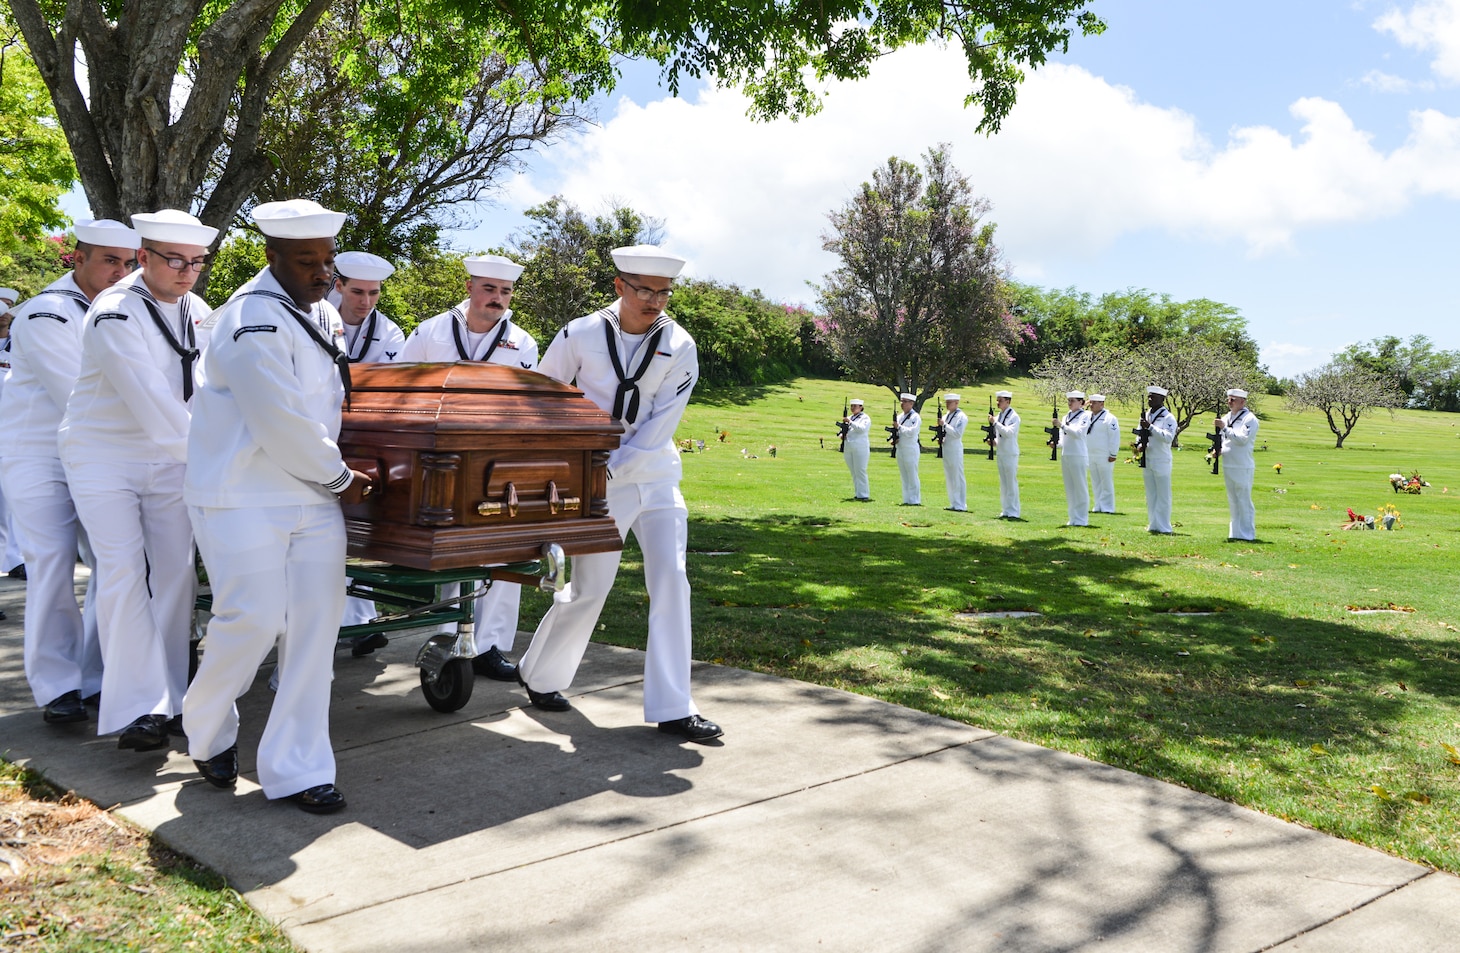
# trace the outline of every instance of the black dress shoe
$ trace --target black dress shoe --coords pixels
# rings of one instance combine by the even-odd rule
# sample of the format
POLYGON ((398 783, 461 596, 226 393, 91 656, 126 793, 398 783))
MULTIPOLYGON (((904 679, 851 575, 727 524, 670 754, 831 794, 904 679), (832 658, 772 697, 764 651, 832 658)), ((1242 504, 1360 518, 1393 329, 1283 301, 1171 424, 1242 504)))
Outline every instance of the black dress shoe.
POLYGON ((121 732, 118 738, 118 748, 140 751, 156 750, 167 746, 169 737, 167 728, 168 716, 158 714, 148 714, 137 718, 121 732))
POLYGON ((194 759, 194 763, 201 775, 213 786, 225 789, 234 788, 238 774, 237 746, 235 745, 206 761, 194 759))
POLYGON ((10 570, 7 574, 10 578, 25 580, 27 579, 27 573, 24 564, 21 564, 10 570))
POLYGON ((98 690, 98 692, 83 698, 84 705, 91 708, 99 709, 101 701, 101 694, 98 690))
POLYGON ((370 654, 378 649, 383 648, 389 644, 389 639, 382 633, 372 633, 367 635, 360 636, 354 639, 351 644, 351 653, 353 657, 362 657, 370 654))
POLYGON ((178 737, 186 738, 186 734, 183 726, 182 715, 180 714, 173 717, 167 721, 165 726, 168 733, 178 737))
POLYGON ((327 814, 343 809, 346 805, 346 801, 342 793, 332 784, 321 784, 289 796, 289 799, 298 805, 304 811, 315 814, 327 814))
POLYGON ((532 705, 537 708, 546 711, 561 712, 570 710, 572 706, 568 699, 558 691, 544 693, 535 691, 529 687, 522 677, 519 671, 516 675, 516 679, 526 692, 532 705))
POLYGON ((471 663, 474 672, 493 680, 510 682, 516 680, 518 672, 516 665, 504 657, 496 647, 490 647, 487 652, 473 658, 471 663))
POLYGON ((74 690, 64 693, 44 706, 43 715, 44 721, 51 724, 62 724, 83 722, 87 721, 88 716, 79 691, 74 690))
POLYGON ((677 734, 692 742, 704 743, 723 736, 723 731, 720 726, 697 715, 659 723, 658 730, 666 733, 677 734))

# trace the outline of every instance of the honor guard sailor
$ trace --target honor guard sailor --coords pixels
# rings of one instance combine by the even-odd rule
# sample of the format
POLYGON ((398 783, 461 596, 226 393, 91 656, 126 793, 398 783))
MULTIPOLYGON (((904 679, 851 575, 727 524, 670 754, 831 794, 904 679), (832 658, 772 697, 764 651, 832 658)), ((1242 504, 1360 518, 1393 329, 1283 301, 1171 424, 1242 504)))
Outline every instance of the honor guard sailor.
MULTIPOLYGON (((513 322, 510 306, 514 285, 525 267, 499 255, 483 255, 464 258, 468 298, 450 310, 422 322, 410 336, 401 355, 402 362, 440 362, 477 361, 535 370, 538 364, 538 346, 532 335, 513 322)), ((476 656, 471 662, 475 673, 501 681, 514 681, 517 676, 516 666, 503 654, 512 651, 517 634, 521 589, 519 584, 497 581, 474 603, 476 656)), ((446 595, 456 595, 459 589, 447 588, 446 595)))
POLYGON ((183 493, 192 394, 199 383, 196 325, 212 313, 208 305, 192 292, 218 231, 179 209, 132 215, 132 222, 141 239, 138 269, 96 297, 86 317, 79 374, 59 430, 60 454, 81 522, 85 526, 95 560, 96 604, 104 668, 97 734, 117 734, 119 748, 146 751, 168 745, 168 721, 181 714, 187 684, 196 582, 192 530, 183 493))
POLYGON ((1091 416, 1086 439, 1092 497, 1092 513, 1115 514, 1114 467, 1121 449, 1122 437, 1117 417, 1106 409, 1104 394, 1091 394, 1089 412, 1091 416))
POLYGON ((1062 418, 1053 418, 1060 431, 1061 468, 1067 504, 1067 526, 1088 526, 1089 497, 1087 485, 1088 455, 1086 441, 1091 415, 1085 408, 1085 394, 1080 391, 1067 392, 1068 413, 1062 418))
POLYGON ((844 419, 847 427, 844 449, 844 459, 852 478, 855 501, 870 502, 870 487, 868 475, 868 464, 870 456, 870 441, 871 417, 864 412, 864 402, 860 399, 850 399, 849 404, 849 415, 844 419))
POLYGON ((203 361, 204 384, 195 392, 184 494, 214 595, 202 661, 184 700, 184 722, 194 763, 212 785, 231 789, 238 774, 236 698, 246 692, 266 654, 278 643, 280 682, 258 749, 257 772, 266 798, 290 798, 306 812, 325 813, 345 807, 337 787, 328 724, 333 653, 344 601, 346 536, 340 502, 359 502, 372 490, 367 476, 347 466, 336 443, 349 384, 349 360, 340 348, 344 329, 338 312, 324 300, 333 280, 334 238, 346 217, 307 200, 262 203, 251 214, 266 238, 267 267, 242 286, 213 316, 212 337, 203 361))
POLYGON ((959 407, 961 397, 957 394, 945 394, 944 399, 945 411, 939 419, 945 431, 942 444, 945 485, 951 511, 966 512, 966 480, 964 468, 963 438, 968 422, 968 417, 959 407))
POLYGON ((15 309, 11 332, 11 366, 0 402, 0 478, 18 530, 28 578, 24 627, 24 662, 27 679, 48 723, 84 722, 87 717, 83 702, 101 691, 102 662, 93 601, 95 576, 88 585, 85 612, 78 609, 73 589, 78 545, 89 566, 92 561, 59 454, 58 430, 80 368, 84 319, 93 299, 132 270, 141 238, 121 222, 102 220, 77 223, 73 271, 15 309))
POLYGON ((1245 390, 1233 388, 1227 391, 1228 414, 1217 417, 1214 425, 1221 436, 1221 459, 1230 513, 1229 539, 1255 541, 1255 507, 1252 500, 1252 492, 1255 476, 1254 447, 1260 424, 1257 418, 1246 406, 1248 394, 1245 390))
POLYGON ((1143 475, 1148 513, 1148 532, 1166 534, 1173 533, 1171 520, 1172 504, 1171 478, 1172 468, 1172 448, 1177 436, 1177 421, 1165 406, 1168 390, 1154 385, 1148 387, 1146 426, 1149 430, 1145 443, 1137 443, 1136 452, 1144 455, 1143 475))
MULTIPOLYGON (((609 456, 608 507, 622 537, 632 531, 640 547, 650 604, 644 686, 644 718, 666 732, 700 743, 722 736, 722 728, 700 716, 690 693, 692 635, 689 585, 686 573, 687 509, 679 488, 682 462, 672 437, 698 380, 697 348, 691 336, 665 313, 672 282, 686 262, 651 245, 614 249, 616 303, 572 322, 557 333, 538 370, 559 381, 575 383, 591 401, 620 421, 625 429, 619 446, 609 456)), ((566 710, 571 706, 561 692, 570 686, 616 576, 622 554, 613 552, 573 557, 570 584, 556 594, 519 665, 519 676, 534 706, 548 710, 566 710)))
MULTIPOLYGON (((24 578, 23 560, 17 535, 3 493, 0 488, 0 536, 4 537, 0 545, 0 572, 24 578)), ((3 388, 5 376, 9 372, 11 347, 10 328, 13 317, 12 308, 19 300, 19 291, 9 288, 0 288, 0 399, 3 399, 3 388)))
POLYGON ((1001 519, 1020 519, 1020 501, 1017 472, 1020 452, 1018 439, 1020 422, 1020 417, 1012 407, 1012 392, 1005 390, 996 391, 997 413, 989 415, 990 423, 995 427, 996 457, 1000 488, 1001 519))
POLYGON ((896 438, 894 453, 899 470, 903 505, 921 506, 919 465, 921 451, 919 440, 921 433, 921 417, 914 408, 916 396, 907 392, 899 395, 901 412, 895 416, 896 438))

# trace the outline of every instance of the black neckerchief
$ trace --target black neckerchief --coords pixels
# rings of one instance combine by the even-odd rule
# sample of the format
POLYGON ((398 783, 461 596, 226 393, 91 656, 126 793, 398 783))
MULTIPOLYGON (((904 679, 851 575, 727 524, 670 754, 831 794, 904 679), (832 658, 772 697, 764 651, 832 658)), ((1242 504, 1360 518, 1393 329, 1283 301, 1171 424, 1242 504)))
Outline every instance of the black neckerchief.
POLYGON ((999 422, 1002 424, 1007 425, 1008 414, 1011 412, 1011 408, 1005 408, 1003 412, 999 415, 999 422))
POLYGON ((364 348, 358 349, 362 352, 357 356, 350 356, 347 352, 347 358, 350 363, 358 363, 363 359, 364 353, 368 351, 370 342, 374 337, 378 321, 378 310, 373 308, 369 315, 364 323, 357 341, 363 338, 365 343, 364 348))
POLYGON ((956 410, 951 414, 945 415, 945 421, 950 421, 954 419, 958 414, 962 413, 961 408, 956 410))
POLYGON ((1087 434, 1092 433, 1093 428, 1100 418, 1104 416, 1105 412, 1103 409, 1099 414, 1092 419, 1090 424, 1087 428, 1087 434))
POLYGON ((637 383, 645 373, 657 351, 658 344, 668 324, 667 320, 663 322, 656 321, 642 350, 643 357, 636 371, 630 376, 626 376, 618 351, 616 333, 620 329, 612 314, 605 309, 605 332, 608 351, 619 383, 615 396, 612 417, 631 423, 635 422, 640 408, 640 390, 637 383))
POLYGON ((1084 412, 1083 410, 1078 410, 1072 411, 1068 414, 1065 422, 1068 424, 1072 422, 1078 415, 1084 412))
MULTIPOLYGON (((864 416, 863 412, 859 412, 856 414, 851 416, 849 420, 855 420, 863 416, 864 416)), ((8 342, 6 348, 8 351, 8 342)))
POLYGON ((182 296, 179 309, 183 331, 180 337, 186 341, 186 346, 168 325, 153 295, 138 282, 127 289, 139 297, 149 313, 154 323, 170 347, 181 358, 183 402, 189 402, 194 390, 193 367, 200 353, 196 345, 195 331, 189 313, 189 295, 182 296))
POLYGON ((349 409, 351 386, 350 362, 348 357, 328 340, 316 321, 310 320, 312 312, 304 312, 290 297, 266 290, 256 290, 244 293, 239 297, 250 296, 262 296, 273 300, 283 305, 285 309, 306 332, 317 345, 321 347, 337 366, 345 393, 345 407, 349 409))
POLYGON ((81 308, 83 317, 90 306, 91 302, 84 294, 78 291, 71 291, 67 289, 48 289, 41 294, 52 294, 69 299, 75 303, 81 308))
POLYGON ((1239 412, 1232 416, 1228 422, 1229 427, 1234 424, 1239 420, 1247 413, 1247 408, 1243 407, 1239 412))
POLYGON ((1150 418, 1148 424, 1153 423, 1160 418, 1162 414, 1166 412, 1166 408, 1163 406, 1156 410, 1155 414, 1150 418))
POLYGON ((473 361, 488 362, 504 338, 508 325, 508 319, 505 315, 499 319, 499 327, 496 335, 492 340, 485 353, 479 358, 473 358, 470 354, 462 337, 461 325, 466 323, 466 317, 458 310, 454 308, 449 312, 453 315, 452 326, 454 342, 459 355, 459 359, 463 361, 473 361), (455 319, 460 318, 460 323, 455 319))

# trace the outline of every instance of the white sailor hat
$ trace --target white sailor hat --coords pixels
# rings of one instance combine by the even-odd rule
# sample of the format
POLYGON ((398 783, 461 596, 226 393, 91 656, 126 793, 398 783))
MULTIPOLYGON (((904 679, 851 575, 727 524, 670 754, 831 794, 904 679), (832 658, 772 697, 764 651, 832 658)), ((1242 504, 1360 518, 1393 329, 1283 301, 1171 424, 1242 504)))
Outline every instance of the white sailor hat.
POLYGON ((4 300, 7 304, 12 305, 16 303, 19 299, 19 292, 11 288, 0 288, 0 300, 4 300))
POLYGON ((1229 397, 1240 398, 1245 400, 1248 396, 1248 392, 1244 390, 1236 388, 1233 388, 1226 391, 1226 396, 1229 397))
POLYGON ((394 273, 395 267, 385 258, 366 252, 351 251, 337 254, 335 261, 335 271, 341 276, 351 279, 367 281, 384 281, 394 273))
POLYGON ((1148 394, 1153 394, 1163 396, 1168 396, 1169 393, 1167 389, 1162 388, 1158 386, 1153 385, 1147 387, 1146 392, 1148 394))
POLYGON ((995 393, 995 398, 1003 398, 1012 399, 1013 393, 1007 390, 1000 390, 995 393))
POLYGON ((134 227, 143 240, 208 247, 217 235, 218 229, 203 224, 196 218, 186 212, 174 209, 164 209, 151 213, 138 213, 130 216, 134 227))
POLYGON ((1086 396, 1084 392, 1076 390, 1067 393, 1066 395, 1067 399, 1074 399, 1085 400, 1086 396))
POLYGON ((1088 398, 1092 402, 1098 401, 1103 402, 1106 400, 1105 395, 1101 394, 1093 394, 1088 398))
POLYGON ((505 257, 496 255, 480 255, 463 258, 463 264, 468 274, 474 277, 488 278, 504 281, 516 281, 525 267, 505 257))
POLYGON ((284 201, 265 203, 254 208, 251 214, 252 218, 264 235, 274 238, 291 239, 315 239, 335 237, 345 222, 346 214, 329 210, 311 200, 295 199, 284 201))
POLYGON ((117 221, 108 219, 99 220, 79 220, 72 227, 78 241, 94 246, 136 249, 140 247, 141 237, 136 231, 117 221))
POLYGON ((680 257, 653 245, 636 245, 612 249, 611 254, 617 269, 623 273, 670 278, 677 277, 688 261, 680 257))
POLYGON ((854 398, 849 400, 849 405, 853 405, 864 406, 864 402, 862 399, 858 399, 854 398))
POLYGON ((913 394, 904 392, 899 395, 899 400, 916 401, 916 396, 913 394))
POLYGON ((944 394, 943 400, 944 402, 951 401, 961 401, 961 396, 957 393, 944 394))

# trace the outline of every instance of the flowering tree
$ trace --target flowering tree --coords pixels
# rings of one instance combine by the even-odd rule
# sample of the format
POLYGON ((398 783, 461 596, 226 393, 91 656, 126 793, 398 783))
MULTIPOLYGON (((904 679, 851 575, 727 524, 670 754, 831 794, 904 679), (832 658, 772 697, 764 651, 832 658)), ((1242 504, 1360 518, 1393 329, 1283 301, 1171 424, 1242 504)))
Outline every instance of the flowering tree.
POLYGON ((927 152, 922 174, 913 164, 894 157, 842 208, 829 214, 832 231, 823 236, 823 247, 841 257, 841 266, 827 276, 821 291, 829 344, 851 375, 885 387, 894 394, 906 391, 917 395, 917 406, 943 386, 965 379, 982 366, 1007 362, 1020 325, 1009 311, 1000 253, 993 240, 994 224, 980 222, 990 207, 986 199, 974 199, 966 179, 950 164, 944 146, 927 152))
POLYGON ((1099 345, 1059 353, 1045 359, 1033 369, 1037 390, 1043 397, 1057 402, 1069 391, 1078 389, 1105 394, 1111 400, 1124 402, 1139 401, 1144 391, 1144 372, 1131 352, 1104 345, 1099 345))
POLYGON ((1333 362, 1297 377, 1288 395, 1288 408, 1299 411, 1314 409, 1324 413, 1331 431, 1336 435, 1336 448, 1342 448, 1345 440, 1363 415, 1377 409, 1392 409, 1404 406, 1405 397, 1392 380, 1361 366, 1333 362))

